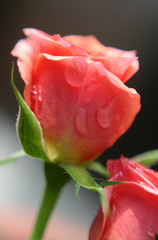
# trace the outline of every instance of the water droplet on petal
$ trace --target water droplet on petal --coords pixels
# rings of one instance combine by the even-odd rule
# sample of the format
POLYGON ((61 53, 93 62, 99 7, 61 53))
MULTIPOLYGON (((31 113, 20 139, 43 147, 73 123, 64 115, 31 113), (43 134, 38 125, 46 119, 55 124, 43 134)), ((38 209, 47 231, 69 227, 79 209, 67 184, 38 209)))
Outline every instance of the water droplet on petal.
POLYGON ((70 63, 68 65, 65 72, 65 78, 67 82, 71 85, 75 87, 80 87, 84 80, 85 70, 85 65, 83 61, 83 60, 78 58, 74 61, 73 61, 70 63))
POLYGON ((31 91, 31 96, 30 94, 31 102, 31 109, 32 111, 37 113, 37 110, 39 113, 41 106, 41 104, 43 99, 42 95, 42 91, 41 90, 36 87, 38 86, 33 85, 31 91))
POLYGON ((38 113, 40 113, 42 105, 43 97, 42 90, 39 89, 37 95, 37 101, 38 99, 37 105, 37 109, 38 113))
POLYGON ((121 170, 119 174, 122 178, 123 174, 122 171, 121 170))
POLYGON ((155 234, 152 228, 150 228, 152 227, 148 228, 147 233, 148 236, 154 239, 155 238, 155 234))
POLYGON ((139 171, 141 170, 137 167, 134 168, 138 171, 139 171))
POLYGON ((123 175, 123 173, 121 171, 117 174, 115 174, 115 179, 116 181, 120 181, 122 179, 123 175))
POLYGON ((142 181, 138 182, 142 185, 144 184, 142 181))
POLYGON ((112 124, 113 118, 113 112, 111 108, 113 108, 110 106, 112 105, 108 103, 107 105, 106 103, 106 106, 98 108, 97 113, 97 121, 100 126, 100 127, 105 128, 111 127, 109 126, 112 124))
POLYGON ((79 133, 84 136, 88 134, 88 121, 87 114, 87 110, 83 108, 80 108, 80 110, 79 108, 75 118, 75 122, 76 128, 79 133))
POLYGON ((37 95, 37 87, 34 85, 33 84, 31 91, 31 100, 32 100, 36 99, 37 95))
POLYGON ((38 101, 41 102, 42 102, 43 99, 42 92, 41 90, 38 90, 38 101))
POLYGON ((31 106, 30 106, 32 111, 36 110, 35 109, 36 100, 37 96, 37 89, 35 85, 33 85, 31 90, 30 97, 31 102, 31 106))

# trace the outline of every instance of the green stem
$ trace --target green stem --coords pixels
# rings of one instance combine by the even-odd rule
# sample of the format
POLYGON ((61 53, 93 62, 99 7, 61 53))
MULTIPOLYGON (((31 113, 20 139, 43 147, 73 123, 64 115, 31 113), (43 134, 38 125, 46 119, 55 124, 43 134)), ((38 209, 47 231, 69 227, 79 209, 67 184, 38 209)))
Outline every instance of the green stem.
POLYGON ((52 211, 54 207, 60 191, 52 191, 52 189, 51 187, 47 185, 41 205, 38 215, 36 223, 34 229, 30 238, 30 240, 37 240, 42 239, 43 234, 48 221, 52 211))
POLYGON ((18 151, 14 153, 8 157, 4 159, 0 160, 0 166, 6 165, 11 163, 22 157, 26 156, 27 155, 23 150, 19 150, 21 151, 18 151))
POLYGON ((63 186, 68 182, 69 178, 69 176, 65 173, 63 171, 60 167, 56 165, 52 165, 47 163, 45 163, 45 173, 47 182, 46 187, 41 205, 37 218, 33 231, 31 235, 30 240, 41 240, 52 211, 58 198, 60 192, 63 186))
POLYGON ((158 149, 153 149, 155 150, 151 150, 135 156, 136 157, 132 157, 131 159, 138 163, 145 165, 146 167, 150 167, 158 162, 158 149))
POLYGON ((110 175, 108 170, 100 163, 96 161, 94 162, 93 162, 88 166, 88 170, 89 169, 98 173, 103 176, 103 177, 108 179, 110 175))

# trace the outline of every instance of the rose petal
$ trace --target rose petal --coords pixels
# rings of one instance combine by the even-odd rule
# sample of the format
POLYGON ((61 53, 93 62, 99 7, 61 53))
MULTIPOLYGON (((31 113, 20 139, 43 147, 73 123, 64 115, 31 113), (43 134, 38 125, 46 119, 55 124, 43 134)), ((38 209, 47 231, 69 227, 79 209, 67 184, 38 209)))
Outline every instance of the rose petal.
POLYGON ((136 115, 140 108, 140 96, 134 91, 126 86, 115 76, 106 70, 101 63, 90 61, 89 58, 81 57, 55 57, 47 54, 41 54, 36 62, 33 80, 31 86, 27 86, 25 90, 25 99, 35 114, 41 124, 45 139, 57 148, 60 153, 60 160, 65 157, 69 161, 84 161, 100 154, 117 140, 129 127, 132 123, 136 115), (43 95, 41 104, 37 99, 39 89, 43 95), (31 94, 35 91, 36 95, 36 100, 31 94), (37 88, 30 89, 35 86, 37 88))
POLYGON ((105 47, 93 36, 90 35, 90 36, 68 35, 70 36, 64 36, 63 38, 67 41, 77 46, 87 50, 90 54, 103 53, 105 51, 105 47))
POLYGON ((125 82, 137 72, 139 68, 139 63, 136 57, 136 51, 126 51, 119 49, 111 47, 106 47, 99 42, 94 36, 82 36, 71 35, 63 37, 65 40, 84 49, 86 49, 89 53, 89 54, 93 56, 92 59, 95 61, 99 61, 103 63, 106 69, 113 73, 114 74, 124 82, 125 82))
POLYGON ((11 53, 13 56, 18 57, 18 61, 17 62, 21 76, 25 83, 28 84, 32 81, 32 74, 35 61, 38 56, 38 54, 43 53, 48 53, 53 55, 62 56, 71 56, 72 54, 70 50, 68 49, 66 44, 64 45, 54 40, 52 39, 50 35, 46 34, 41 31, 34 29, 24 29, 24 32, 28 38, 27 38, 23 40, 19 40, 17 44, 15 46, 11 53))
POLYGON ((155 239, 155 235, 158 231, 158 227, 157 223, 158 219, 158 194, 153 194, 144 190, 140 185, 130 182, 132 183, 127 183, 118 185, 118 187, 113 190, 112 199, 111 197, 110 203, 112 210, 111 215, 108 219, 104 227, 104 231, 101 238, 98 240, 107 240, 105 239, 112 240, 116 239, 119 240, 124 240, 128 239, 133 240, 144 240, 155 239))
POLYGON ((91 240, 100 240, 104 229, 105 221, 106 221, 105 216, 101 207, 100 207, 97 213, 97 215, 93 223, 92 224, 90 231, 89 238, 91 240))
POLYGON ((120 79, 123 81, 121 82, 126 82, 132 75, 138 71, 139 67, 138 61, 136 57, 92 57, 91 59, 94 61, 98 61, 103 63, 104 67, 109 71, 115 75, 120 79))
POLYGON ((119 179, 119 181, 133 181, 149 187, 153 189, 157 189, 158 187, 158 173, 153 171, 154 170, 144 168, 144 167, 136 163, 130 162, 126 159, 122 157, 122 158, 116 161, 110 160, 108 160, 107 164, 108 170, 109 168, 111 178, 119 179))
POLYGON ((158 191, 157 186, 158 178, 158 173, 144 167, 138 164, 121 157, 119 160, 108 160, 107 166, 111 176, 110 180, 113 181, 121 180, 126 182, 124 183, 105 187, 105 195, 108 202, 110 206, 110 216, 103 216, 100 214, 100 210, 95 220, 94 221, 90 231, 90 240, 92 240, 93 232, 98 240, 127 240, 125 239, 134 240, 146 240, 155 239, 155 234, 158 233, 158 227, 157 223, 158 219, 158 191), (97 231, 99 227, 105 231, 97 231), (103 221, 100 220, 105 218, 104 227, 103 225, 103 221))

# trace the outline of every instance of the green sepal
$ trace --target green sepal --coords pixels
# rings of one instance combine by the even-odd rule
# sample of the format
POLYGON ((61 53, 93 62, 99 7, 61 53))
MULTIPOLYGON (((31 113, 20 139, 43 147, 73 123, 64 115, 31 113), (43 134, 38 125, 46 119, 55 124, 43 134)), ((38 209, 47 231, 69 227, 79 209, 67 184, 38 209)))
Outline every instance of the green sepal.
POLYGON ((107 169, 100 163, 96 161, 95 161, 91 163, 87 168, 93 171, 98 173, 103 176, 103 177, 108 179, 110 175, 107 169))
POLYGON ((75 189, 75 195, 77 200, 79 200, 79 194, 78 196, 80 188, 81 185, 77 183, 76 182, 75 189))
POLYGON ((155 240, 158 240, 158 235, 156 233, 155 237, 155 240))
POLYGON ((14 66, 12 67, 11 80, 13 89, 17 99, 20 106, 17 123, 17 132, 22 146, 25 152, 32 157, 38 158, 48 162, 50 162, 50 161, 47 156, 44 149, 42 139, 42 131, 39 123, 34 114, 27 105, 18 91, 14 83, 13 76, 14 70, 14 66))
POLYGON ((26 156, 26 153, 22 150, 19 151, 15 153, 14 153, 5 159, 0 160, 0 166, 3 166, 11 163, 24 156, 26 156))
POLYGON ((76 182, 83 187, 89 190, 98 192, 100 191, 100 187, 98 185, 94 180, 87 170, 81 165, 68 165, 62 164, 61 167, 63 167, 76 182))
POLYGON ((140 164, 142 164, 147 167, 150 167, 158 162, 158 149, 156 149, 154 150, 148 151, 144 153, 137 155, 134 157, 132 157, 132 160, 140 164))
POLYGON ((99 182, 99 186, 103 187, 111 185, 115 185, 123 183, 125 183, 125 181, 104 181, 100 183, 99 182))
POLYGON ((63 167, 68 174, 77 182, 77 184, 91 191, 93 191, 99 193, 100 199, 101 205, 102 203, 103 208, 106 212, 109 211, 109 207, 106 201, 105 196, 104 189, 97 184, 94 180, 90 174, 86 169, 84 166, 80 165, 66 165, 62 164, 61 167, 63 167))

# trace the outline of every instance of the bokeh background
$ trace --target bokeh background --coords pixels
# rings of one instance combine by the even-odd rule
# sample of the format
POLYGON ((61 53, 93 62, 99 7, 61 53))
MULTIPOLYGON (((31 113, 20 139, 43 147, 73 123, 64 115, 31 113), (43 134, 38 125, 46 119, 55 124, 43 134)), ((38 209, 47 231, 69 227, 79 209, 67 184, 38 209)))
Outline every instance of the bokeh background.
MULTIPOLYGON (((10 82, 11 67, 13 59, 9 53, 18 39, 25 37, 22 32, 22 28, 27 27, 32 27, 40 29, 51 34, 60 33, 61 36, 71 34, 87 35, 92 34, 96 36, 103 44, 127 50, 137 49, 140 62, 140 71, 130 79, 127 85, 135 88, 141 96, 142 108, 135 121, 132 126, 125 135, 120 138, 115 145, 104 153, 99 159, 103 164, 109 158, 118 158, 122 154, 128 157, 131 157, 142 152, 158 147, 158 126, 157 122, 158 112, 158 63, 157 59, 158 53, 158 0, 133 0, 131 1, 119 0, 33 0, 21 1, 15 0, 7 0, 1 1, 0 16, 0 28, 1 32, 0 45, 1 52, 0 59, 0 159, 21 148, 16 136, 15 125, 17 115, 18 107, 10 82)), ((9 166, 0 168, 0 223, 5 222, 6 226, 0 225, 0 232, 4 232, 5 226, 10 227, 11 238, 3 233, 6 240, 13 239, 13 235, 16 230, 16 226, 24 225, 28 229, 31 227, 37 206, 39 204, 45 182, 42 170, 42 163, 34 159, 25 158, 9 166), (22 222, 26 215, 26 211, 28 215, 27 224, 23 224, 22 222)), ((95 214, 98 204, 98 198, 97 194, 88 192, 82 189, 80 193, 80 197, 79 201, 75 199, 74 192, 74 184, 72 181, 64 191, 61 199, 57 205, 56 210, 49 228, 55 235, 46 239, 59 240, 84 240, 88 239, 88 230, 95 214), (61 224, 65 229, 64 238, 62 235, 61 224), (76 235, 77 231, 82 233, 82 235, 76 235)), ((15 81, 18 88, 22 93, 24 85, 18 74, 18 70, 15 68, 15 81)), ((20 230, 15 239, 23 240, 25 235, 23 229, 23 239, 20 235, 20 230)))

